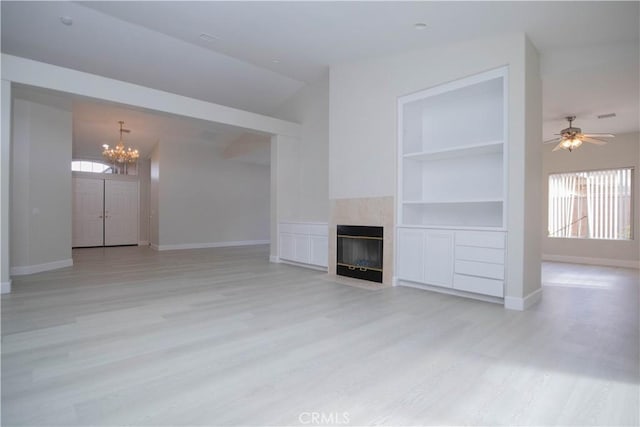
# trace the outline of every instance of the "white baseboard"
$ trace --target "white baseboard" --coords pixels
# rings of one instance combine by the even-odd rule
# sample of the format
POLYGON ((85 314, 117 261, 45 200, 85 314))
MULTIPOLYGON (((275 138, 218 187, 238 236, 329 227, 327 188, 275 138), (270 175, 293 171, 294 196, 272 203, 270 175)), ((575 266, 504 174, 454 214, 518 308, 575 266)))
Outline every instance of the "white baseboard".
POLYGON ((280 260, 278 256, 274 256, 270 255, 269 260, 272 263, 280 263, 280 260))
POLYGON ((160 251, 169 250, 197 249, 210 248, 242 246, 256 245, 269 244, 271 240, 248 240, 246 241, 232 241, 222 242, 202 243, 188 244, 166 245, 157 245, 155 249, 160 251))
POLYGON ((138 242, 138 246, 149 246, 149 241, 143 240, 142 240, 138 242))
POLYGON ((328 267, 321 266, 310 264, 302 263, 286 260, 280 259, 280 263, 292 265, 305 268, 321 271, 326 272, 328 271, 328 267))
POLYGON ((541 259, 544 261, 548 261, 570 263, 604 266, 631 268, 640 269, 640 262, 631 260, 623 260, 603 258, 580 257, 559 255, 543 254, 541 259))
POLYGON ((504 305, 506 309, 521 311, 526 310, 537 303, 541 299, 542 295, 542 287, 528 294, 525 298, 511 297, 507 296, 504 300, 504 305))
POLYGON ((0 283, 0 294, 6 294, 11 292, 11 285, 12 281, 10 279, 9 281, 0 283))
POLYGON ((11 275, 25 275, 37 273, 52 270, 73 266, 73 259, 67 259, 63 260, 40 264, 27 266, 19 266, 11 267, 10 272, 11 275))
POLYGON ((414 282, 398 279, 396 279, 396 286, 402 286, 415 288, 423 290, 461 297, 503 305, 503 300, 502 298, 462 291, 454 289, 414 282))

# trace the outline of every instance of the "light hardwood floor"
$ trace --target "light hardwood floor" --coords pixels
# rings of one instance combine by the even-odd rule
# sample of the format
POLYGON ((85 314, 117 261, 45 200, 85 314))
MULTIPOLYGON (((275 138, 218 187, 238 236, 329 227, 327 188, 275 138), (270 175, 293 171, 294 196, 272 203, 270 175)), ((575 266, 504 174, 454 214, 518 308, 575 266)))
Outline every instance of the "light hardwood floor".
POLYGON ((253 247, 156 252, 146 248, 76 249, 73 268, 14 278, 13 294, 2 296, 2 425, 261 425, 324 424, 447 425, 639 425, 639 283, 637 270, 551 263, 543 265, 544 293, 541 303, 527 312, 508 311, 497 305, 407 288, 368 290, 328 282, 320 272, 267 262, 268 248, 253 247))

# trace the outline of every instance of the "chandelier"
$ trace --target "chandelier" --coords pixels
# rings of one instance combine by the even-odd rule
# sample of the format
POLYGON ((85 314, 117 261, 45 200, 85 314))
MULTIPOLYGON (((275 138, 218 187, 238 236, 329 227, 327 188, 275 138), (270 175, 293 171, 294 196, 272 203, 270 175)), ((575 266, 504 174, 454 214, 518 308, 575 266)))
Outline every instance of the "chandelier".
POLYGON ((119 163, 123 164, 134 163, 139 159, 139 153, 137 149, 132 149, 131 147, 125 148, 122 138, 123 132, 130 133, 130 130, 123 128, 124 121, 119 121, 120 127, 120 137, 119 141, 114 148, 110 148, 108 144, 104 144, 102 153, 104 158, 113 163, 119 163))

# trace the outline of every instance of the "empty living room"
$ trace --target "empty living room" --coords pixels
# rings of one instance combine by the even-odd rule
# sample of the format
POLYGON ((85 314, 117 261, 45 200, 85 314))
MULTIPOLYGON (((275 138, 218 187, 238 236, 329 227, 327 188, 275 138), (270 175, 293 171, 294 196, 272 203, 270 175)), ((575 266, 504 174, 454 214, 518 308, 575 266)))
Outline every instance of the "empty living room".
POLYGON ((290 1, 1 1, 0 151, 1 421, 2 426, 458 426, 639 426, 640 417, 640 1, 290 1))

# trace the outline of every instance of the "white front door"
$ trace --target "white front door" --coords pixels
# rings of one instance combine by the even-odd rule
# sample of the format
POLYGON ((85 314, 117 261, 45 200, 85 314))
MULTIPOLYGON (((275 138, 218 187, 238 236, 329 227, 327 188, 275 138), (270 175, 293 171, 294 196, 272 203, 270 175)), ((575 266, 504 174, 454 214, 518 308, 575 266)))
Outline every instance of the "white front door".
POLYGON ((104 181, 100 179, 85 178, 73 177, 73 214, 72 247, 82 247, 103 246, 103 213, 104 181))
POLYGON ((104 237, 104 244, 107 246, 120 245, 129 245, 138 244, 138 182, 132 181, 106 180, 105 185, 104 210, 105 215, 104 228, 105 232, 104 237))

